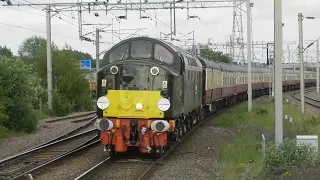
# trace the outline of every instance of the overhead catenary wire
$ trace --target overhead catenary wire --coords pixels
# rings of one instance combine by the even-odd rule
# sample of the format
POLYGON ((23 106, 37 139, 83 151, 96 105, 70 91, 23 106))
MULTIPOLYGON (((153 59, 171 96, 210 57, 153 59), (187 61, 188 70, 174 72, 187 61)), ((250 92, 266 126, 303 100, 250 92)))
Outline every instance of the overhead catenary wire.
MULTIPOLYGON (((170 28, 170 27, 171 26, 166 23, 162 21, 156 17, 149 13, 144 10, 140 10, 144 12, 155 19, 159 22, 166 26, 170 28)), ((30 6, 35 5, 39 6, 41 5, 33 4, 31 2, 24 0, 29 3, 30 3, 30 6)), ((181 32, 179 31, 175 31, 178 33, 182 35, 185 35, 181 32)), ((139 6, 134 4, 134 7, 135 5, 138 9, 139 7, 139 6)), ((132 3, 134 3, 130 0, 128 0, 132 3)), ((93 9, 92 11, 94 11, 93 9)), ((111 11, 110 9, 109 11, 111 11)))
MULTIPOLYGON (((25 27, 19 25, 15 25, 11 24, 3 23, 0 22, 0 25, 10 26, 11 27, 23 29, 36 32, 42 33, 46 34, 46 32, 44 31, 33 29, 25 27)), ((63 35, 59 34, 52 33, 52 35, 57 36, 63 37, 76 40, 79 40, 79 38, 68 36, 63 35)))
MULTIPOLYGON (((32 12, 28 11, 15 8, 8 6, 2 6, 0 7, 8 8, 19 11, 24 12, 31 14, 32 14, 45 17, 45 15, 43 14, 39 14, 35 12, 32 12)), ((75 19, 69 16, 62 14, 58 13, 58 15, 57 13, 58 17, 54 16, 55 18, 60 19, 60 20, 65 22, 73 26, 77 27, 77 26, 70 22, 62 18, 61 16, 63 16, 73 19, 71 20, 75 20, 75 19)), ((43 9, 40 9, 32 6, 28 6, 34 9, 39 10, 43 12, 43 9)), ((14 0, 15 2, 19 2, 20 1, 14 0)), ((29 1, 24 0, 24 1, 29 2, 29 1)))

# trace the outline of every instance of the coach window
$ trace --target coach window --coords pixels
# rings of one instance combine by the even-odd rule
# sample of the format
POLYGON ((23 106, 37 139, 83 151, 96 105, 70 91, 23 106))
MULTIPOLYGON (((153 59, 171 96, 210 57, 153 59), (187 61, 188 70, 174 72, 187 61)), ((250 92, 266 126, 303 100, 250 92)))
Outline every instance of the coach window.
POLYGON ((152 52, 152 43, 149 41, 143 40, 139 40, 137 41, 133 41, 131 47, 131 56, 134 58, 151 58, 152 52))
POLYGON ((128 57, 129 44, 127 43, 125 43, 117 47, 113 50, 112 51, 109 55, 109 63, 112 63, 121 59, 127 59, 128 57))
POLYGON ((155 44, 154 57, 154 59, 159 61, 164 62, 167 64, 172 65, 173 63, 174 57, 172 53, 166 48, 159 44, 155 44))

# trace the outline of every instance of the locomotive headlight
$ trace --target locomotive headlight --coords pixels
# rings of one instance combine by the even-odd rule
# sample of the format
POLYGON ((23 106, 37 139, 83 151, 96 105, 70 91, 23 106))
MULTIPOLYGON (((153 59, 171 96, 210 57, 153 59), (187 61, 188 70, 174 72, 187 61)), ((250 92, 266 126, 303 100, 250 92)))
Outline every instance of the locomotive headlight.
POLYGON ((118 71, 118 67, 116 66, 112 66, 110 69, 111 74, 116 74, 118 71))
POLYGON ((169 100, 165 98, 161 98, 158 102, 158 104, 157 104, 159 109, 162 111, 167 111, 170 107, 170 101, 169 100))
POLYGON ((158 75, 160 70, 159 69, 158 67, 153 67, 150 69, 150 73, 154 76, 158 75))
POLYGON ((136 106, 137 111, 138 110, 142 110, 143 107, 141 103, 137 103, 136 106))
POLYGON ((154 120, 151 124, 151 128, 153 131, 162 132, 168 131, 170 126, 168 122, 163 120, 156 120, 155 122, 154 120))
POLYGON ((101 97, 97 100, 97 104, 98 108, 102 110, 107 109, 110 104, 110 103, 107 97, 103 96, 101 97))
POLYGON ((111 120, 105 119, 97 119, 95 123, 96 130, 97 129, 102 131, 105 130, 109 130, 113 128, 113 122, 111 120))

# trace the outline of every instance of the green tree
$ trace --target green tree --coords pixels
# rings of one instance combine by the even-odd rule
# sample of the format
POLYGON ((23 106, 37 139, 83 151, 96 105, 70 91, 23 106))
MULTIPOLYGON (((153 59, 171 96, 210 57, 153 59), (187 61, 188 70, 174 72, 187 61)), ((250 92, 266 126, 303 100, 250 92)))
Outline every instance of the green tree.
MULTIPOLYGON (((31 63, 40 52, 42 53, 46 53, 46 48, 47 44, 46 43, 46 39, 42 37, 38 36, 32 36, 32 37, 27 39, 23 42, 19 48, 18 53, 20 58, 27 63, 31 63)), ((52 42, 52 49, 53 51, 58 49, 56 45, 52 42)))
MULTIPOLYGON (((66 44, 62 50, 59 50, 56 45, 52 43, 52 72, 53 80, 52 78, 53 88, 53 109, 49 113, 56 115, 66 115, 73 111, 82 111, 91 110, 92 104, 89 88, 89 82, 85 78, 87 71, 84 71, 79 68, 79 59, 92 59, 91 55, 78 51, 73 50, 72 47, 66 44)), ((20 55, 31 63, 32 63, 34 71, 41 80, 37 85, 39 85, 45 90, 47 86, 47 66, 46 39, 34 36, 25 40, 20 47, 20 55)), ((38 96, 42 99, 44 104, 46 104, 47 98, 46 92, 39 90, 38 96)))
POLYGON ((11 58, 3 56, 0 56, 0 117, 0 125, 5 127, 10 130, 15 131, 22 131, 31 132, 35 130, 37 122, 35 114, 33 110, 33 104, 37 99, 37 90, 36 79, 30 67, 17 58, 11 58))
MULTIPOLYGON (((80 69, 78 61, 74 61, 74 52, 69 49, 64 49, 60 50, 55 50, 52 52, 53 56, 53 85, 54 89, 53 96, 53 114, 58 115, 66 115, 72 111, 84 111, 92 109, 92 103, 89 90, 89 82, 85 78, 87 72, 80 69)), ((46 55, 43 50, 40 49, 34 60, 34 68, 42 80, 41 83, 43 87, 46 87, 47 81, 47 73, 46 68, 47 64, 46 59, 46 55)))
POLYGON ((0 46, 0 55, 8 57, 12 57, 13 55, 12 51, 10 50, 12 49, 10 49, 5 46, 4 47, 0 46))
POLYGON ((73 61, 74 60, 78 61, 83 60, 91 60, 93 59, 91 55, 88 53, 80 52, 82 51, 73 50, 71 46, 67 44, 66 44, 63 50, 61 51, 70 51, 72 54, 73 61))
POLYGON ((201 46, 200 49, 200 55, 203 57, 207 58, 207 59, 219 62, 230 63, 232 63, 232 59, 227 55, 220 51, 214 51, 206 45, 205 46, 201 46))

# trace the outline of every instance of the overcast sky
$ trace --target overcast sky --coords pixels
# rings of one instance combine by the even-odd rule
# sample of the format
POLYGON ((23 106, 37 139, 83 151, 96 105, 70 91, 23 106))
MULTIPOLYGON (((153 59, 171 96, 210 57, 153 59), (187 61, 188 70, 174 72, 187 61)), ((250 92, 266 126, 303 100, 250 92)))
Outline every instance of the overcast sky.
MULTIPOLYGON (((35 8, 25 7, 15 7, 11 8, 0 6, 0 45, 7 45, 16 55, 20 45, 24 39, 36 35, 46 37, 46 25, 45 12, 41 11, 41 7, 35 5, 35 8), (27 28, 33 30, 27 30, 22 28, 27 28)), ((190 15, 194 15, 199 16, 201 20, 197 19, 193 19, 187 20, 187 10, 177 10, 177 34, 176 38, 193 31, 195 32, 195 39, 196 43, 206 43, 210 37, 216 42, 225 44, 232 32, 232 8, 217 8, 215 9, 190 9, 190 15)), ((120 26, 121 32, 121 39, 126 38, 129 34, 137 31, 138 35, 147 35, 153 37, 159 38, 160 32, 169 33, 170 18, 169 10, 150 10, 144 15, 151 16, 153 20, 147 19, 139 20, 139 11, 134 11, 128 12, 128 20, 121 20, 120 26), (124 31, 122 29, 134 29, 124 31), (139 31, 138 28, 144 28, 139 31)), ((92 43, 78 40, 77 13, 64 12, 60 15, 61 19, 57 18, 52 18, 52 40, 61 48, 66 43, 73 47, 74 49, 90 53, 95 58, 95 47, 92 43)), ((285 23, 283 30, 283 40, 298 43, 298 20, 297 13, 302 12, 304 16, 313 16, 320 17, 320 0, 283 0, 283 23, 285 23)), ((252 8, 253 28, 253 41, 273 41, 273 12, 274 0, 252 0, 254 7, 252 8)), ((114 29, 119 30, 119 23, 115 20, 115 16, 125 15, 125 11, 110 11, 107 16, 104 12, 99 12, 99 17, 95 17, 93 13, 83 13, 85 23, 112 23, 112 17, 114 24, 114 29)), ((313 20, 304 20, 304 40, 314 40, 320 37, 320 18, 313 20)), ((74 2, 77 0, 27 0, 34 3, 69 2, 74 2)), ((103 33, 101 41, 106 42, 112 42, 111 33, 103 33)), ((246 42, 246 14, 243 12, 243 21, 244 39, 246 42)), ((289 44, 290 53, 297 49, 297 44, 289 44)), ((315 46, 310 48, 309 52, 309 56, 315 56, 315 46)), ((100 44, 101 51, 110 47, 110 44, 100 44)), ((95 30, 93 26, 86 26, 84 30, 88 32, 95 30)), ((259 53, 260 49, 254 49, 257 58, 263 58, 259 53)), ((119 38, 114 36, 113 41, 115 43, 120 42, 119 38)), ((288 53, 287 46, 285 43, 283 52, 288 53)), ((13 3, 22 2, 25 0, 12 0, 13 3)), ((192 32, 187 38, 192 38, 192 32)), ((116 2, 116 0, 111 0, 108 2, 116 2)), ((134 3, 138 0, 130 0, 134 3)), ((5 4, 0 1, 0 5, 5 4)), ((92 35, 87 37, 94 38, 92 35)), ((149 0, 150 3, 155 0, 149 0)), ((245 2, 242 7, 245 8, 245 2)))

